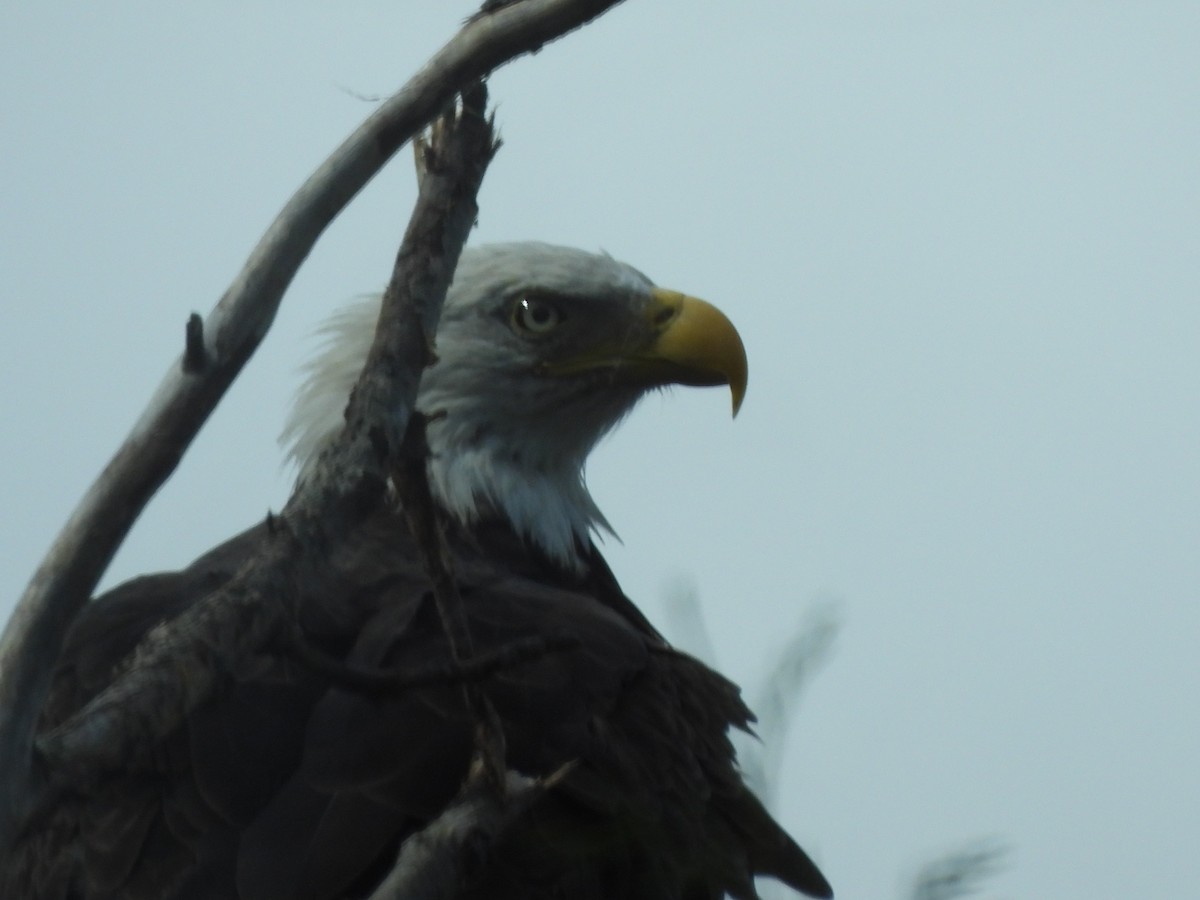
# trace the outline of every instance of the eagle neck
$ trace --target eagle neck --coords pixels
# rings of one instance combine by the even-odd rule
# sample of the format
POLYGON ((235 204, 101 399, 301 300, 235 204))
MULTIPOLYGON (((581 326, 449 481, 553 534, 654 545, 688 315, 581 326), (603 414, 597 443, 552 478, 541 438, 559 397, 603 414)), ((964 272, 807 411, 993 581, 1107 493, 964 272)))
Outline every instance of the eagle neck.
POLYGON ((583 460, 571 456, 530 458, 527 441, 509 442, 495 432, 464 440, 451 425, 436 420, 430 423, 429 481, 434 498, 453 520, 468 529, 483 521, 497 518, 507 524, 515 534, 557 565, 577 573, 585 567, 581 549, 590 546, 592 532, 613 532, 588 491, 583 476, 583 460))

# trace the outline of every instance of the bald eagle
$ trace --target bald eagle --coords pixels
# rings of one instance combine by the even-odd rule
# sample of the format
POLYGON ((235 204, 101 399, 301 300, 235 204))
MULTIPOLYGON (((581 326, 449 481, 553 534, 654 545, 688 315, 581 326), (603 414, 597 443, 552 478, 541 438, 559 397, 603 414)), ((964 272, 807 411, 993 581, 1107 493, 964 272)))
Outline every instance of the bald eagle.
MULTIPOLYGON (((436 334, 438 361, 423 376, 417 406, 429 415, 429 483, 441 511, 474 642, 480 652, 540 633, 569 634, 577 646, 503 670, 482 684, 502 723, 509 767, 532 777, 571 767, 504 835, 471 878, 466 896, 484 898, 753 898, 755 875, 772 875, 811 897, 832 895, 824 876, 744 786, 727 733, 753 721, 734 684, 668 644, 618 586, 591 538, 608 527, 582 476, 589 451, 650 389, 672 384, 730 386, 735 413, 747 385, 746 359, 740 338, 727 317, 705 302, 655 287, 642 273, 609 257, 534 242, 469 248, 462 256, 436 334)), ((461 788, 472 751, 472 720, 459 687, 443 683, 384 697, 365 696, 273 647, 237 670, 151 754, 79 788, 33 826, 18 851, 20 896, 54 899, 328 900, 370 897, 406 839, 436 816, 461 788)), ((294 617, 305 642, 343 664, 367 671, 446 660, 446 639, 408 528, 394 505, 386 505, 335 552, 326 576, 300 586, 294 617)), ((147 632, 225 584, 266 539, 265 522, 209 552, 182 571, 139 577, 92 601, 70 629, 41 725, 53 729, 104 688, 147 632)), ((312 364, 284 436, 303 473, 342 425, 342 412, 371 342, 378 300, 349 308, 329 324, 327 346, 312 364)))

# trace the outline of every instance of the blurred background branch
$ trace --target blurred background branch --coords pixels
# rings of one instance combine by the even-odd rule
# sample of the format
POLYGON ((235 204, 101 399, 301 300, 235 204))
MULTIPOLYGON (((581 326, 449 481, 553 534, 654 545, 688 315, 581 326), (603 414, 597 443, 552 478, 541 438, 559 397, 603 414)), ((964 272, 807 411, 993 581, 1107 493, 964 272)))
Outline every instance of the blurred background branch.
POLYGON ((986 881, 1003 870, 1009 849, 1001 843, 993 840, 981 840, 963 846, 925 864, 914 881, 909 897, 913 900, 955 900, 978 892, 986 881))
MULTIPOLYGON (((798 711, 799 700, 817 672, 828 661, 841 626, 840 603, 833 597, 813 601, 780 648, 770 656, 765 678, 760 683, 744 683, 750 707, 757 715, 756 736, 738 732, 732 737, 746 781, 775 816, 780 815, 783 768, 790 726, 798 711)), ((1004 869, 1009 848, 998 840, 982 839, 963 844, 956 849, 922 864, 906 896, 910 900, 955 900, 978 892, 986 882, 1004 869)), ((680 583, 672 588, 665 600, 667 634, 679 647, 719 670, 717 651, 709 631, 697 590, 691 583, 680 583)), ((763 900, 781 900, 792 895, 784 886, 764 878, 756 886, 763 900)))

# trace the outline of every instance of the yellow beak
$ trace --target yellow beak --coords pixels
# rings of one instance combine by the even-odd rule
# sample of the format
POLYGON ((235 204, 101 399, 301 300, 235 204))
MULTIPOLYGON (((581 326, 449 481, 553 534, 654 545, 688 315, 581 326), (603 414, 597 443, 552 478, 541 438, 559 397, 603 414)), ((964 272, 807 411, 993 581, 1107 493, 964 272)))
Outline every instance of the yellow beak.
POLYGON ((705 301, 676 292, 655 288, 646 315, 654 338, 646 348, 630 355, 629 363, 662 369, 664 380, 674 383, 702 386, 728 384, 732 398, 732 413, 736 416, 745 396, 748 378, 748 364, 743 342, 731 321, 718 309, 705 301))
POLYGON ((604 371, 614 380, 646 386, 677 384, 696 386, 728 385, 731 391, 733 415, 737 414, 745 395, 748 371, 745 349, 737 330, 725 315, 709 303, 677 292, 653 288, 647 302, 632 321, 625 319, 612 323, 610 337, 596 339, 591 334, 582 350, 543 363, 539 369, 543 374, 565 376, 589 372, 604 371))

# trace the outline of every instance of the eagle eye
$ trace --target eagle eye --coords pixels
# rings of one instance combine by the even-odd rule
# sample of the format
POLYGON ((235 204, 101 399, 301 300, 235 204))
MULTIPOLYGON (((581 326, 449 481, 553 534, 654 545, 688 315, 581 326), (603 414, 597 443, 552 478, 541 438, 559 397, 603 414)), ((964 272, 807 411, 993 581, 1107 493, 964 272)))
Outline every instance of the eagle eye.
POLYGON ((535 336, 546 335, 559 325, 564 317, 558 307, 552 302, 543 298, 532 296, 523 296, 516 303, 513 309, 512 318, 513 323, 520 331, 535 336))

